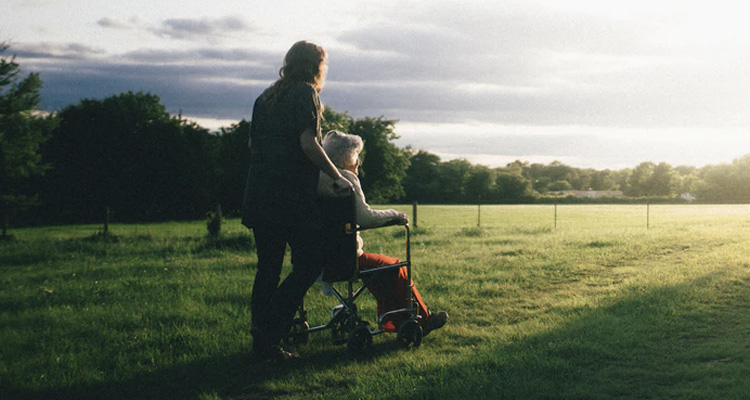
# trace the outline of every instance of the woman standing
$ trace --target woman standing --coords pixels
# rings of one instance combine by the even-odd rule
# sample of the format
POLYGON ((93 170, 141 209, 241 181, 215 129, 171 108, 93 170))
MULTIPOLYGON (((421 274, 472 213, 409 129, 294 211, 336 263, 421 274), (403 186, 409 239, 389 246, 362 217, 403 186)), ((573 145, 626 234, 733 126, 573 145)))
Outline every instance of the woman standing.
POLYGON ((279 341, 288 330, 295 311, 305 294, 322 270, 323 262, 320 241, 321 220, 316 201, 317 180, 321 171, 333 180, 334 190, 351 190, 351 185, 343 178, 322 149, 320 130, 322 111, 319 94, 323 87, 326 73, 326 52, 318 45, 305 41, 294 43, 287 53, 279 73, 280 78, 260 95, 254 105, 248 145, 250 149, 250 164, 244 198, 242 223, 253 230, 257 250, 258 262, 251 300, 253 344, 253 353, 260 359, 282 360, 299 356, 279 348, 279 341), (292 251, 293 271, 279 284, 284 255, 287 243, 292 251))

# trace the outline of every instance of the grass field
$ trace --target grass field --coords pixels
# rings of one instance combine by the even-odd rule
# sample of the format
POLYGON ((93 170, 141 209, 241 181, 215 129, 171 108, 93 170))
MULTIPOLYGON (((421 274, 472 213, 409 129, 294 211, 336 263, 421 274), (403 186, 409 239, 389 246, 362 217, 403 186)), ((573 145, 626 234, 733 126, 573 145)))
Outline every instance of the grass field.
MULTIPOLYGON (((446 327, 429 335, 417 350, 398 349, 394 335, 378 335, 365 356, 350 356, 344 346, 331 345, 328 331, 312 336, 309 343, 298 348, 304 358, 280 366, 255 364, 250 358, 249 305, 255 262, 250 233, 235 220, 226 221, 221 239, 208 239, 204 222, 111 226, 119 242, 90 239, 99 226, 70 226, 13 230, 16 241, 0 242, 0 399, 316 399, 419 398, 476 399, 745 399, 750 391, 750 206, 683 206, 563 206, 545 206, 420 206, 411 237, 415 281, 431 309, 448 311, 452 317, 446 327)), ((366 250, 403 257, 403 229, 394 227, 365 232, 366 250)), ((320 295, 317 283, 306 297, 312 323, 322 323, 336 301, 320 295)), ((368 319, 374 320, 374 303, 367 295, 359 304, 368 319)), ((398 208, 411 214, 411 206, 398 208)))

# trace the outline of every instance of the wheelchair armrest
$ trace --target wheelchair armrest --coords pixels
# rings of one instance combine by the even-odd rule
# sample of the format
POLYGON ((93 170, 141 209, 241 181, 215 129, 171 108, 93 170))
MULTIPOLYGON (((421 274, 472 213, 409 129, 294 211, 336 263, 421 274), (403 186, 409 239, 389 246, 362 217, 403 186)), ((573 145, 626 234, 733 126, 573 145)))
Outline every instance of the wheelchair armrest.
MULTIPOLYGON (((399 225, 404 225, 395 220, 393 220, 385 224, 373 227, 368 227, 364 228, 357 225, 357 230, 359 231, 363 231, 368 230, 381 228, 399 225)), ((408 226, 408 222, 407 224, 404 226, 408 226)))

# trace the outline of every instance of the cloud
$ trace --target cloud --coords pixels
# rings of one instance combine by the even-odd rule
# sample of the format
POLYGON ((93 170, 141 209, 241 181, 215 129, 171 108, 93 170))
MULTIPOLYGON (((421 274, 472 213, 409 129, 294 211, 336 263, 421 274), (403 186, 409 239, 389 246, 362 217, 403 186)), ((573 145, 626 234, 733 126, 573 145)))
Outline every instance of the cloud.
POLYGON ((118 20, 111 18, 105 17, 97 21, 97 24, 102 27, 107 28, 121 29, 130 28, 131 26, 129 23, 118 20))
POLYGON ((242 63, 256 65, 263 65, 271 68, 273 64, 279 63, 280 58, 278 54, 274 54, 261 50, 246 48, 221 48, 213 47, 209 48, 203 47, 194 49, 165 50, 161 49, 142 49, 126 53, 118 57, 124 60, 138 62, 147 64, 184 63, 188 64, 195 63, 213 63, 217 65, 224 63, 242 63))
POLYGON ((200 48, 183 50, 144 50, 111 56, 85 57, 67 57, 55 51, 19 51, 19 61, 26 70, 38 71, 44 84, 42 91, 43 101, 42 106, 49 111, 55 111, 76 103, 85 98, 101 99, 128 91, 152 93, 159 96, 170 113, 176 113, 182 111, 183 115, 238 121, 249 116, 252 102, 276 77, 275 73, 279 57, 275 54, 251 49, 233 49, 200 48))
POLYGON ((43 43, 23 43, 15 45, 9 50, 18 57, 22 59, 48 60, 63 59, 84 59, 91 56, 102 54, 106 51, 101 48, 94 47, 79 43, 68 43, 64 44, 56 43, 43 43))
POLYGON ((237 17, 226 17, 222 18, 178 19, 170 19, 164 20, 158 28, 152 28, 151 31, 160 36, 174 39, 187 40, 215 41, 232 34, 253 31, 252 27, 242 19, 237 17))
POLYGON ((102 18, 97 21, 97 25, 105 29, 128 30, 134 30, 144 32, 167 39, 174 39, 184 41, 192 41, 210 43, 217 43, 236 34, 248 33, 256 30, 242 18, 233 16, 218 18, 174 18, 166 19, 156 24, 142 20, 138 17, 132 17, 126 20, 109 17, 102 18))
POLYGON ((714 47, 708 36, 686 40, 681 33, 695 22, 687 11, 675 9, 672 21, 656 13, 598 14, 576 10, 555 10, 538 3, 513 3, 501 8, 466 7, 465 3, 446 2, 439 7, 407 7, 368 18, 369 22, 340 34, 336 39, 344 45, 339 54, 331 50, 330 84, 325 95, 331 104, 345 109, 370 107, 371 114, 385 114, 394 118, 428 122, 454 122, 477 119, 482 121, 541 125, 642 126, 750 126, 750 116, 741 110, 750 103, 750 82, 747 78, 750 53, 745 38, 725 35, 714 47))
POLYGON ((203 81, 200 77, 224 74, 230 74, 235 71, 220 68, 207 70, 192 68, 159 67, 140 65, 93 65, 89 64, 84 72, 72 73, 68 69, 44 71, 40 75, 45 83, 43 93, 45 108, 51 111, 60 109, 86 98, 101 99, 128 91, 153 93, 159 96, 169 112, 175 114, 181 110, 185 115, 238 120, 249 117, 253 98, 265 85, 252 82, 244 84, 203 81))

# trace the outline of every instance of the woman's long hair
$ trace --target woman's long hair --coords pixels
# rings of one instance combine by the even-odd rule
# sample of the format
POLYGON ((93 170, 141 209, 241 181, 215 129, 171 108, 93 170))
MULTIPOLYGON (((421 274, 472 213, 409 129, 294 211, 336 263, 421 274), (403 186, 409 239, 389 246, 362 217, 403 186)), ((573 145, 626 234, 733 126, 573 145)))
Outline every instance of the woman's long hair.
POLYGON ((325 83, 326 69, 326 61, 327 55, 324 49, 320 46, 307 41, 299 41, 292 46, 286 54, 282 68, 279 71, 280 78, 270 87, 265 99, 266 104, 273 105, 284 92, 295 82, 306 82, 310 84, 320 93, 325 83))

